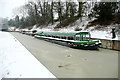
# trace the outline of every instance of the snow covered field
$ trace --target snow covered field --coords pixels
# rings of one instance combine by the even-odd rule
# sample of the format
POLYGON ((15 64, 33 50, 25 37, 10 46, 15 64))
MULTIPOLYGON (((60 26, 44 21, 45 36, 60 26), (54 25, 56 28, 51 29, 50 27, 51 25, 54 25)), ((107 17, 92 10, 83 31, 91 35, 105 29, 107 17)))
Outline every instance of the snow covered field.
POLYGON ((7 32, 0 32, 0 79, 5 78, 55 78, 55 76, 45 67, 27 50, 18 40, 9 33, 7 32))

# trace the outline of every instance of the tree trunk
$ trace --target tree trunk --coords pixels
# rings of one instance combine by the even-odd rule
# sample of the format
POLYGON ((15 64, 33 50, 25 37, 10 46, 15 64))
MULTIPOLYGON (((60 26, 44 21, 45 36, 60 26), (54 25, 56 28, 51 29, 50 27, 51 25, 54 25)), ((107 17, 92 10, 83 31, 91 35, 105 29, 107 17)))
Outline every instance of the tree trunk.
POLYGON ((82 17, 82 9, 83 3, 81 2, 79 2, 78 13, 78 17, 82 17))
POLYGON ((51 19, 52 24, 53 26, 54 22, 53 10, 54 3, 52 1, 51 6, 51 19))
POLYGON ((62 13, 61 4, 62 3, 58 2, 58 13, 60 24, 62 23, 62 13))

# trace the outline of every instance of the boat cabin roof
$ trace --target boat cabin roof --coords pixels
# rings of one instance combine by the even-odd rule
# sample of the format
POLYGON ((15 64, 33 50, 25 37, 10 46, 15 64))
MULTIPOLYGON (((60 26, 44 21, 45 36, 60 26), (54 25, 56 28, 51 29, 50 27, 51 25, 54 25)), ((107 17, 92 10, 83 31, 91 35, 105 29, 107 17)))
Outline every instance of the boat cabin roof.
POLYGON ((70 36, 79 35, 85 35, 90 33, 88 32, 67 32, 69 33, 65 32, 42 32, 39 34, 46 35, 57 35, 61 36, 59 35, 64 36, 62 35, 66 36, 70 36))

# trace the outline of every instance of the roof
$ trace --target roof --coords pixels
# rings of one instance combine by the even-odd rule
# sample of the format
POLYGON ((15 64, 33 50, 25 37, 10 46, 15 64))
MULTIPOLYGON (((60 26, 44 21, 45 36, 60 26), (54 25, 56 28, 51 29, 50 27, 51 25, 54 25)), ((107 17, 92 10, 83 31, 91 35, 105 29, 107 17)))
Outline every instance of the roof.
POLYGON ((63 32, 42 32, 42 35, 61 35, 68 36, 72 36, 82 34, 89 34, 89 32, 67 32, 69 33, 63 32))

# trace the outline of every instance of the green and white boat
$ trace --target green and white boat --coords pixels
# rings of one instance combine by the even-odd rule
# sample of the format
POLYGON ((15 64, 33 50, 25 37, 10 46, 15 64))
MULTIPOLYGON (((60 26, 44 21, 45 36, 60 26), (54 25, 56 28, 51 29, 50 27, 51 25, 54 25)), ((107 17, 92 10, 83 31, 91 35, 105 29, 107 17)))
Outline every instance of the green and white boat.
POLYGON ((38 37, 44 39, 53 40, 63 42, 65 42, 69 45, 73 47, 77 47, 78 48, 79 47, 86 48, 90 47, 88 48, 93 48, 93 46, 96 50, 99 46, 100 44, 101 46, 101 41, 99 40, 93 40, 92 41, 91 36, 89 32, 36 32, 35 38, 36 37, 38 37))

